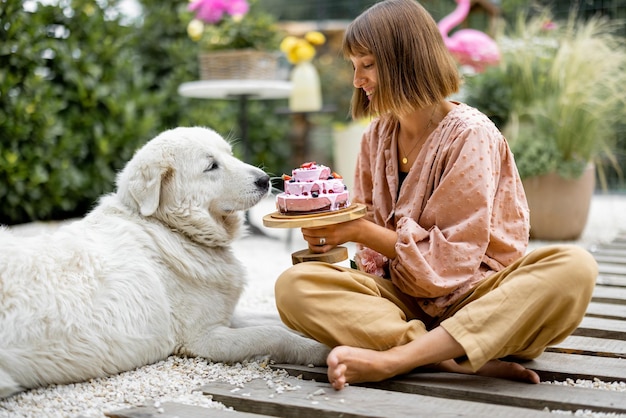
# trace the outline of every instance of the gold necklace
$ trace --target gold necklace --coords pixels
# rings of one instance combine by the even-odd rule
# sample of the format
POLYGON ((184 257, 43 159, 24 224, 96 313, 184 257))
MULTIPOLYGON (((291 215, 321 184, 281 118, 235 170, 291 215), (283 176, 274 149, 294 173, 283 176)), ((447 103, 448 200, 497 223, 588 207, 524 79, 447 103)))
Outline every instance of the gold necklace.
MULTIPOLYGON (((414 145, 408 153, 404 153, 405 156, 401 159, 402 164, 407 164, 408 162, 408 157, 410 156, 417 146, 417 145, 421 143, 424 136, 430 127, 432 123, 432 119, 437 108, 437 106, 435 105, 431 114, 427 125, 417 141, 416 141, 414 145)), ((400 144, 400 140, 398 138, 398 147, 401 152, 402 152, 402 148, 400 144)))

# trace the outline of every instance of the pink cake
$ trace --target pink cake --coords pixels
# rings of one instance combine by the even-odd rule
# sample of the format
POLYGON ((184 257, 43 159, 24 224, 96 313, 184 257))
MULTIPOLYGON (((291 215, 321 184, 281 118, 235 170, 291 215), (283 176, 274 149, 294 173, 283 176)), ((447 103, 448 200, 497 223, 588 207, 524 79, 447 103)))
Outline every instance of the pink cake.
POLYGON ((283 175, 284 185, 284 192, 277 195, 276 202, 277 209, 280 213, 290 215, 298 215, 321 212, 334 211, 350 206, 349 194, 341 176, 331 171, 329 167, 313 162, 308 162, 293 170, 291 176, 283 175))

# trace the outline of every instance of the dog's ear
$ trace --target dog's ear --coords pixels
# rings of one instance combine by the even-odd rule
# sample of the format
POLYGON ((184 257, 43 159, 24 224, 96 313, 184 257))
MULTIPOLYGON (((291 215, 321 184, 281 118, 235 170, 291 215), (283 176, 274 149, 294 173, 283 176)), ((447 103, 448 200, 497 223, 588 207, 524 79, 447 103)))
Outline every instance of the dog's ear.
POLYGON ((161 194, 161 187, 163 182, 171 173, 171 169, 163 164, 129 164, 120 174, 118 178, 118 192, 125 203, 137 207, 142 216, 149 216, 155 213, 159 205, 161 194))
POLYGON ((167 176, 168 171, 163 167, 146 166, 139 170, 131 181, 129 188, 130 193, 138 205, 141 215, 145 216, 149 216, 155 213, 159 205, 162 180, 167 176))

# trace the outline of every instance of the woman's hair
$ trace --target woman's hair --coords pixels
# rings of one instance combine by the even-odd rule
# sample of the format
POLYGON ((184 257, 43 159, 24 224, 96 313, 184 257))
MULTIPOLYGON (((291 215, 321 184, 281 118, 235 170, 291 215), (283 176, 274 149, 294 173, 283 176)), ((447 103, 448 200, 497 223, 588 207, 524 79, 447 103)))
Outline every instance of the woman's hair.
POLYGON ((346 29, 342 46, 344 57, 366 55, 370 54, 374 57, 377 74, 377 88, 370 101, 362 89, 355 88, 351 104, 351 114, 354 119, 385 114, 397 115, 429 106, 444 99, 460 89, 461 79, 456 62, 445 46, 443 39, 433 18, 416 0, 386 0, 372 6, 356 18, 346 29))

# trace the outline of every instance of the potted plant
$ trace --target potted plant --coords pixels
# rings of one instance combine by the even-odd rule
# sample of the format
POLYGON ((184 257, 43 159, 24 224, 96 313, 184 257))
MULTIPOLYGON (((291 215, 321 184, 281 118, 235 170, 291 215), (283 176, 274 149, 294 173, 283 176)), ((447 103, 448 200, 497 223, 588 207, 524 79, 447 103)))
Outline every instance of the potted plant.
POLYGON ((246 0, 193 0, 188 7, 193 14, 193 18, 189 22, 187 29, 189 37, 198 43, 199 53, 200 74, 202 79, 277 79, 279 72, 278 60, 280 55, 278 49, 281 35, 273 16, 256 9, 256 4, 251 4, 246 0))
POLYGON ((596 171, 600 180, 604 184, 604 165, 616 161, 613 150, 618 123, 626 118, 626 50, 621 37, 615 34, 616 24, 597 16, 581 22, 573 10, 566 22, 555 23, 546 10, 532 17, 520 14, 512 32, 497 39, 503 55, 501 63, 467 79, 467 102, 487 113, 502 130, 510 143, 524 186, 530 206, 531 236, 536 239, 565 240, 578 238, 584 229, 595 184, 596 171))

